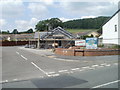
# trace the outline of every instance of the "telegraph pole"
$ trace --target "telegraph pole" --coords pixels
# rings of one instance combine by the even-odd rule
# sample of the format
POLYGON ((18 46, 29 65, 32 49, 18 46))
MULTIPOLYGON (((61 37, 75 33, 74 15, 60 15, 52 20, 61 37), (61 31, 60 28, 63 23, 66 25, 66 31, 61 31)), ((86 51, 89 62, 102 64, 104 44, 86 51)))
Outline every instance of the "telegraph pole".
POLYGON ((38 43, 37 47, 39 50, 40 42, 40 32, 38 32, 38 43))

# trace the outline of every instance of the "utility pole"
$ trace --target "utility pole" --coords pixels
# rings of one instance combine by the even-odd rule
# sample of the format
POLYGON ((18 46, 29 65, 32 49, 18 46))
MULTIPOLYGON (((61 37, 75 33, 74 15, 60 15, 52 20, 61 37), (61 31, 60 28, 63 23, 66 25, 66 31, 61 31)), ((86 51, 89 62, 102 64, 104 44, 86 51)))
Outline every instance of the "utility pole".
POLYGON ((17 32, 15 35, 15 39, 16 45, 17 47, 17 32))
POLYGON ((29 49, 30 47, 30 35, 29 37, 29 49))
POLYGON ((40 42, 40 32, 38 32, 38 43, 37 47, 39 50, 40 42))

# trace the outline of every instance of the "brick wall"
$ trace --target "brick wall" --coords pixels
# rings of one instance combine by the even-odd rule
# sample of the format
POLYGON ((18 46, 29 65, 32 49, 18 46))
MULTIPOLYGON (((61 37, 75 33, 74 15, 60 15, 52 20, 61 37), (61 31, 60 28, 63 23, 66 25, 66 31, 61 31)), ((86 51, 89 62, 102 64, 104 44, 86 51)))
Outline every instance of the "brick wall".
POLYGON ((83 49, 85 50, 81 49, 66 49, 58 48, 60 49, 56 49, 55 52, 55 53, 59 55, 70 56, 98 56, 111 55, 116 55, 120 54, 120 50, 116 49, 103 49, 91 50, 83 49))
POLYGON ((16 41, 18 42, 14 41, 2 41, 1 43, 0 41, 0 46, 15 46, 24 45, 30 43, 27 41, 16 41))
POLYGON ((118 55, 120 52, 120 50, 114 49, 105 49, 101 50, 85 50, 84 52, 84 56, 99 56, 112 55, 118 55))
POLYGON ((56 54, 61 55, 70 56, 74 56, 74 54, 75 54, 73 49, 69 49, 71 50, 67 49, 57 48, 55 51, 56 54))

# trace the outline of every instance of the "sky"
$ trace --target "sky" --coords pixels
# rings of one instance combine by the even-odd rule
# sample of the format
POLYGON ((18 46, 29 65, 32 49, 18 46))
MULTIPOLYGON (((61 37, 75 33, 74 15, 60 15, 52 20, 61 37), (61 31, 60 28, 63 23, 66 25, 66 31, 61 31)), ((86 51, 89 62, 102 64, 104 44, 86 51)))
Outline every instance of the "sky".
POLYGON ((118 9, 118 2, 119 0, 82 0, 0 0, 0 30, 5 31, 9 30, 11 32, 14 30, 12 29, 17 29, 19 32, 24 31, 26 31, 31 28, 35 31, 35 26, 39 21, 52 18, 59 18, 64 22, 70 20, 77 19, 90 18, 94 18, 100 16, 112 16, 118 9))

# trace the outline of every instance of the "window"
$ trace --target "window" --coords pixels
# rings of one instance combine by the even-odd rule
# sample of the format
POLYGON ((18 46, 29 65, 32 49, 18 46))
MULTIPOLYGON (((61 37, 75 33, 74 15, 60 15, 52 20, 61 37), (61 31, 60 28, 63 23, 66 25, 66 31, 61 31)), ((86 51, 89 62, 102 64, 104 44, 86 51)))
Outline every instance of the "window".
POLYGON ((117 32, 117 25, 115 25, 115 32, 117 32))

